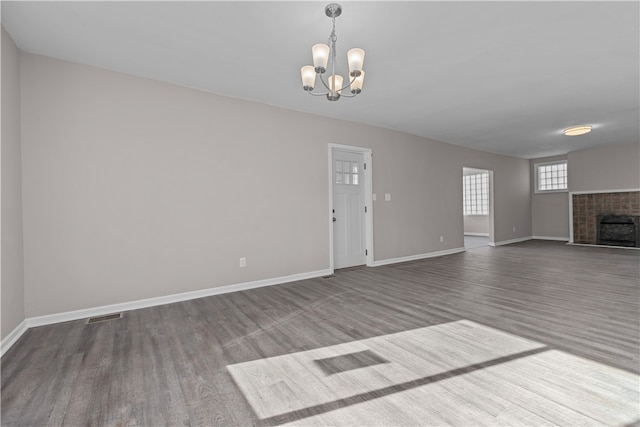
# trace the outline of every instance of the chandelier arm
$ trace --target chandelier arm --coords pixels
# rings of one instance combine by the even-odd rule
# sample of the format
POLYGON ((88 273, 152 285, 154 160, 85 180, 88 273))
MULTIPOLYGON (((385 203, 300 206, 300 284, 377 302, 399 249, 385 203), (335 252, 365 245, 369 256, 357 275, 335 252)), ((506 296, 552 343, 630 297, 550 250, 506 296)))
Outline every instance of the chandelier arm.
POLYGON ((354 83, 357 78, 357 75, 356 77, 352 77, 354 78, 348 83, 340 89, 339 90, 339 91, 343 91, 345 89, 349 87, 354 83))
MULTIPOLYGON (((350 87, 357 78, 357 76, 351 79, 348 83, 337 91, 336 92, 340 93, 341 96, 349 98, 353 98, 360 93, 355 93, 351 95, 346 95, 348 94, 343 93, 344 90, 350 87)), ((313 93, 309 91, 307 91, 310 95, 317 96, 326 96, 327 94, 332 92, 330 88, 327 83, 323 80, 322 75, 323 74, 319 74, 320 80, 328 91, 329 92, 319 93, 313 93)))
POLYGON ((324 80, 322 77, 322 74, 318 74, 320 80, 326 89, 330 92, 331 92, 331 88, 328 85, 324 80))

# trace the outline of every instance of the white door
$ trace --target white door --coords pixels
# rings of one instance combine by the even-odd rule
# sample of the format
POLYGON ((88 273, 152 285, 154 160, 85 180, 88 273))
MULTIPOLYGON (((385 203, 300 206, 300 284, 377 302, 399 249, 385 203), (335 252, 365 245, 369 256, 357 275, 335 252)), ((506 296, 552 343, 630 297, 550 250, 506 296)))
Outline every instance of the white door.
POLYGON ((364 154, 333 149, 333 220, 334 268, 343 268, 366 264, 365 208, 365 193, 364 154))

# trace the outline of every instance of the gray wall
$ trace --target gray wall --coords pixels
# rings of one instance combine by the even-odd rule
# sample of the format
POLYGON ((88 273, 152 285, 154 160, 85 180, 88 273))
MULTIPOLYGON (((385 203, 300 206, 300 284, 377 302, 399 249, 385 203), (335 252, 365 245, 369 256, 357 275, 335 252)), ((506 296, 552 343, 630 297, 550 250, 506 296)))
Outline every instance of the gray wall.
POLYGON ((489 215, 464 215, 464 234, 489 234, 489 215))
MULTIPOLYGON (((534 159, 530 160, 531 188, 532 224, 532 233, 534 237, 543 237, 569 240, 569 213, 568 192, 542 193, 535 194, 535 164, 559 160, 567 160, 567 155, 557 156, 534 159)), ((568 174, 573 169, 573 165, 568 165, 568 174)), ((568 184, 571 185, 571 179, 568 184)))
POLYGON ((629 189, 640 189, 640 142, 575 151, 568 154, 569 165, 568 174, 570 191, 599 191, 629 189))
POLYGON ((392 202, 380 197, 373 205, 376 261, 463 247, 462 166, 472 164, 494 171, 495 241, 502 241, 531 235, 529 160, 491 154, 365 125, 328 119, 23 53, 21 57, 25 283, 25 314, 29 317, 320 270, 329 268, 328 177, 328 142, 373 148, 373 191, 379 195, 392 192, 392 202), (247 268, 239 269, 237 258, 247 256, 247 268))
POLYGON ((18 325, 25 319, 24 301, 23 244, 21 159, 19 59, 19 54, 15 44, 3 27, 2 29, 1 52, 1 148, 0 152, 1 162, 1 243, 0 288, 1 310, 1 334, 2 340, 18 325))

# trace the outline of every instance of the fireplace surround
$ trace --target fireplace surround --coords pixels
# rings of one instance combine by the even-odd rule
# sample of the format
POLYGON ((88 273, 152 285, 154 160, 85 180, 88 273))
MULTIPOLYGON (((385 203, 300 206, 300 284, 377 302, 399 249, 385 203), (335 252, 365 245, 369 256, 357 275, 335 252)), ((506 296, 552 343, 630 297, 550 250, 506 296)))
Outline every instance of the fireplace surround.
POLYGON ((572 215, 572 243, 589 244, 604 244, 612 246, 631 246, 629 242, 634 239, 634 247, 639 247, 640 240, 637 233, 640 214, 640 191, 611 191, 613 192, 572 193, 570 199, 572 215), (606 217, 612 217, 606 219, 604 224, 605 236, 609 233, 622 235, 611 239, 605 239, 608 243, 601 242, 601 220, 606 217), (630 240, 629 233, 632 225, 634 228, 635 238, 630 240), (616 218, 623 216, 632 217, 634 222, 630 224, 628 219, 616 218), (620 240, 619 244, 615 244, 616 239, 620 240), (617 224, 616 221, 624 221, 617 224))

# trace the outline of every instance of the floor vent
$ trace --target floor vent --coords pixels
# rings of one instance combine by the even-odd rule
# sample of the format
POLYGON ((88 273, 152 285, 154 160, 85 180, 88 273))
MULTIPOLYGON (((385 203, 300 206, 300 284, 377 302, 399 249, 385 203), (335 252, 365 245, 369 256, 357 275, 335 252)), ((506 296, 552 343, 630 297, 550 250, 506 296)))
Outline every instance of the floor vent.
POLYGON ((116 313, 114 314, 110 314, 102 316, 92 317, 87 320, 86 324, 91 324, 101 322, 118 319, 122 318, 122 313, 116 313))

